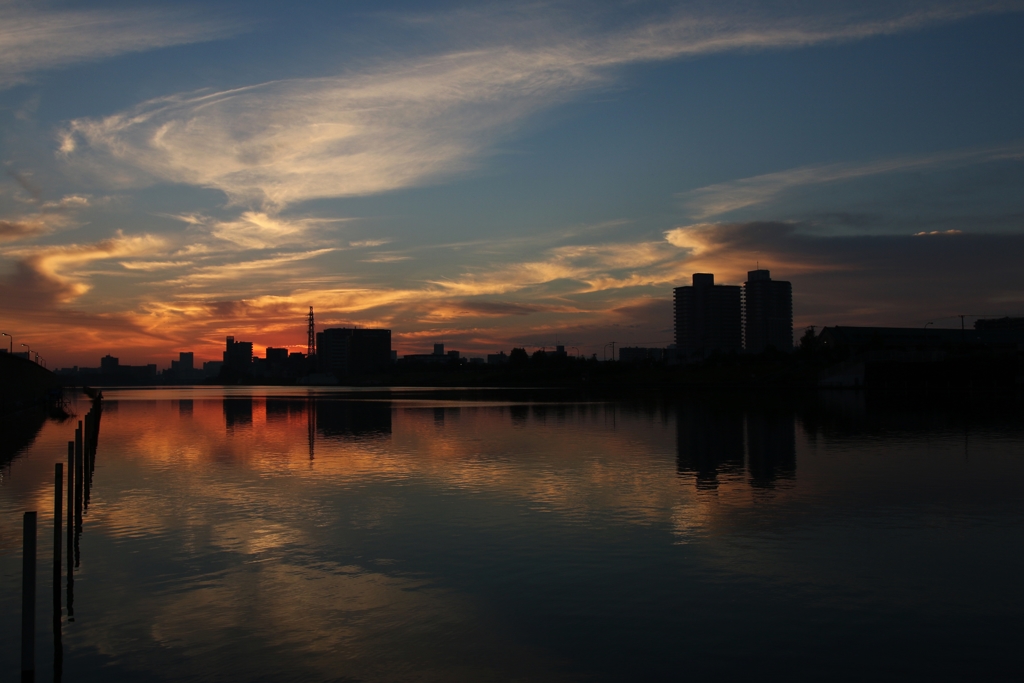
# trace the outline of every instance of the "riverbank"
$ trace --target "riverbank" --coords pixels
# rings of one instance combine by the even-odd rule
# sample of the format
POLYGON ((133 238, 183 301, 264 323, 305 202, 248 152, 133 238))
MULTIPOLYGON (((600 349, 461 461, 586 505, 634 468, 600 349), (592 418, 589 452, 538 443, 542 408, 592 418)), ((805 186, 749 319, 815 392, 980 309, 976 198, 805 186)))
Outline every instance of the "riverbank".
POLYGON ((0 354, 0 416, 7 415, 28 409, 45 408, 57 403, 61 394, 61 385, 56 375, 33 361, 8 354, 0 354))

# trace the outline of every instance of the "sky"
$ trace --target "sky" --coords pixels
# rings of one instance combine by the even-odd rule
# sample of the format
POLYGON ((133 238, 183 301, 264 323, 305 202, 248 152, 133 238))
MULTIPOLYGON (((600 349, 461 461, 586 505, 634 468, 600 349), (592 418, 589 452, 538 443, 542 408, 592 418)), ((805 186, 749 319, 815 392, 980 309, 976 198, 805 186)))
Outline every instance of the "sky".
POLYGON ((717 283, 740 284, 756 266, 793 283, 795 336, 809 325, 959 326, 961 318, 1024 315, 1024 2, 472 2, 0 2, 0 329, 17 352, 26 344, 52 367, 93 366, 108 352, 125 364, 168 363, 180 351, 195 351, 197 361, 221 359, 225 336, 305 352, 307 309, 314 306, 318 327, 388 327, 399 354, 429 352, 437 341, 470 355, 562 345, 601 358, 607 345, 665 346, 672 342, 672 287, 689 284, 692 272, 713 272, 717 283))

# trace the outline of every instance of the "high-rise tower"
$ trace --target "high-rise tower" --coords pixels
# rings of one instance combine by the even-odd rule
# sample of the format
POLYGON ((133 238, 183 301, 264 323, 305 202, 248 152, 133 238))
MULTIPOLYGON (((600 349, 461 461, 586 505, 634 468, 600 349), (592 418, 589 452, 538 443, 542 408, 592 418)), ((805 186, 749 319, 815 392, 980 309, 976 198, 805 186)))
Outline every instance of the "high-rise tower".
POLYGON ((790 282, 770 279, 770 270, 759 269, 748 272, 748 280, 743 285, 745 310, 744 321, 744 345, 747 352, 760 353, 770 346, 780 351, 788 352, 793 349, 793 333, 792 286, 790 282))
POLYGON ((313 307, 310 305, 308 316, 308 330, 307 353, 307 357, 311 357, 315 356, 316 350, 316 339, 314 313, 313 307))
POLYGON ((741 300, 740 286, 714 285, 714 274, 695 273, 692 280, 692 285, 675 288, 674 295, 676 346, 684 359, 704 358, 717 351, 740 351, 742 347, 741 300))

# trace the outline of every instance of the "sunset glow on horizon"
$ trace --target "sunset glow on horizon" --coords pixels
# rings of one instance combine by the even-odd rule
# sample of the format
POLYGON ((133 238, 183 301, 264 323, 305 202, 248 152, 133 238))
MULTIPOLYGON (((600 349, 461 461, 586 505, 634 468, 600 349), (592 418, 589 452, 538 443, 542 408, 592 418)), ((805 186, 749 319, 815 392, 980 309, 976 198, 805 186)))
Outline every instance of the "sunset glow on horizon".
POLYGON ((253 342, 258 355, 268 346, 306 351, 306 311, 313 306, 319 327, 388 327, 398 354, 427 353, 436 341, 470 356, 560 344, 600 357, 605 344, 663 346, 673 343, 671 293, 695 272, 713 272, 718 283, 738 284, 758 265, 793 283, 794 327, 832 325, 954 326, 961 315, 1024 315, 1024 194, 1024 90, 1024 2, 840 2, 814 9, 782 3, 410 3, 239 3, 135 6, 108 2, 34 4, 0 0, 0 280, 0 330, 44 356, 49 367, 94 366, 109 352, 124 364, 167 363, 181 351, 194 351, 197 363, 220 359, 226 335, 253 342))

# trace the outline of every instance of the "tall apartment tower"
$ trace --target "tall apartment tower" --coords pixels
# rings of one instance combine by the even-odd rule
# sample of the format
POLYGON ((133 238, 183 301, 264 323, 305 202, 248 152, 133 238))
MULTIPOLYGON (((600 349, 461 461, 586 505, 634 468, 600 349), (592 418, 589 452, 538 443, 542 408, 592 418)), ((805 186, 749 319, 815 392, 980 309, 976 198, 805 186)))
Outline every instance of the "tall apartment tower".
POLYGON ((684 359, 704 358, 717 351, 738 351, 742 350, 741 290, 740 286, 714 285, 714 274, 698 273, 692 275, 692 285, 674 288, 675 340, 678 351, 684 359))
POLYGON ((350 328, 330 328, 316 334, 317 363, 320 371, 334 374, 338 378, 355 375, 363 375, 386 371, 391 365, 391 331, 386 329, 350 328))
POLYGON ((748 272, 748 280, 743 285, 745 310, 744 323, 744 339, 746 352, 760 353, 770 346, 780 351, 788 352, 793 349, 793 327, 792 286, 790 282, 770 279, 770 270, 760 269, 748 272))
POLYGON ((237 343, 232 335, 226 338, 226 348, 223 355, 223 363, 225 367, 238 372, 247 372, 251 371, 253 352, 253 342, 237 341, 237 343))

